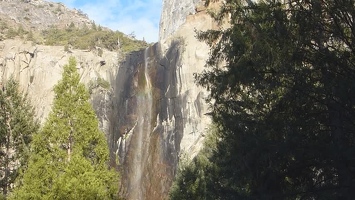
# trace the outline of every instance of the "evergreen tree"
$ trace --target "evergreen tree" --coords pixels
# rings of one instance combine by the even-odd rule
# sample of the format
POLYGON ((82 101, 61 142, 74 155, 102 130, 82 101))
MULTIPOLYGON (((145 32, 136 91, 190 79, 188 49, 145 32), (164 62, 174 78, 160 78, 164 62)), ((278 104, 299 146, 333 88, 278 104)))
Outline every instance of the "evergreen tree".
POLYGON ((170 190, 169 194, 170 200, 191 200, 218 199, 218 196, 215 195, 213 188, 214 187, 213 180, 216 173, 216 167, 213 162, 209 160, 210 156, 215 152, 218 138, 215 131, 218 129, 212 128, 213 132, 209 134, 204 142, 204 148, 200 151, 198 155, 191 160, 188 158, 180 155, 180 159, 176 177, 170 190))
POLYGON ((65 65, 62 80, 54 87, 55 97, 52 110, 41 132, 35 136, 31 145, 31 154, 28 166, 19 182, 19 186, 12 196, 12 199, 113 199, 117 198, 118 188, 118 174, 112 169, 110 170, 108 166, 108 146, 104 134, 99 130, 97 119, 92 107, 88 101, 89 94, 84 85, 78 82, 81 80, 76 68, 76 62, 74 58, 70 58, 69 65, 65 65))
POLYGON ((355 103, 355 66, 354 53, 355 29, 353 21, 355 10, 354 2, 349 0, 339 0, 282 1, 274 0, 258 1, 226 0, 220 11, 212 16, 221 25, 221 29, 198 33, 198 37, 211 45, 211 56, 207 64, 209 68, 197 77, 198 83, 210 90, 211 94, 208 100, 211 106, 213 120, 219 126, 217 150, 208 158, 216 167, 215 174, 209 179, 213 185, 210 190, 216 196, 212 198, 204 193, 198 194, 209 199, 352 199, 355 188, 355 103), (226 21, 231 24, 229 28, 222 27, 226 21))
POLYGON ((25 166, 28 158, 28 147, 33 135, 38 131, 39 125, 34 116, 34 111, 27 99, 27 96, 21 93, 19 89, 19 84, 11 78, 11 79, 2 85, 0 89, 0 183, 1 193, 6 197, 12 189, 14 181, 18 175, 20 168, 25 166))

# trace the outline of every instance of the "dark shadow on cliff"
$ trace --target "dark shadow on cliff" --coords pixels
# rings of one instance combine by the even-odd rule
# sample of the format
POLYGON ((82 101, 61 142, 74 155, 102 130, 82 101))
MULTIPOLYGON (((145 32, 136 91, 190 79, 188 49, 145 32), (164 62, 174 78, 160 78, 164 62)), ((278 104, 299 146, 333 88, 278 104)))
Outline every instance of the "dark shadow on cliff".
POLYGON ((180 148, 180 144, 183 134, 183 121, 181 104, 182 99, 179 95, 179 87, 178 85, 181 81, 178 72, 181 65, 181 56, 183 49, 183 42, 178 40, 172 42, 168 50, 163 54, 158 43, 147 49, 130 53, 119 66, 117 75, 111 77, 112 88, 111 103, 106 110, 109 123, 108 137, 110 153, 111 165, 115 167, 121 171, 122 187, 120 193, 125 197, 129 199, 134 188, 128 178, 134 173, 134 167, 133 156, 138 154, 134 152, 138 142, 142 142, 146 155, 143 159, 144 161, 140 192, 147 199, 166 199, 176 170, 180 148), (145 141, 137 141, 137 132, 136 128, 139 118, 137 114, 139 106, 138 100, 142 86, 141 78, 146 61, 148 65, 148 73, 151 84, 152 103, 151 107, 152 111, 150 130, 146 130, 144 134, 145 141))

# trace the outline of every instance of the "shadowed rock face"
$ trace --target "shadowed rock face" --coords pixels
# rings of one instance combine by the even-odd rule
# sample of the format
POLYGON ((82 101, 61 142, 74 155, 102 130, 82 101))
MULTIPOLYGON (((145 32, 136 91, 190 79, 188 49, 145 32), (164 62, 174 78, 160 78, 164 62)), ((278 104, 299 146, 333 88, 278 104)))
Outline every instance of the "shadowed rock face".
POLYGON ((181 99, 178 95, 177 74, 177 67, 180 60, 180 49, 179 42, 174 42, 165 57, 161 59, 159 46, 155 45, 149 48, 133 54, 127 57, 126 61, 119 70, 116 78, 115 101, 116 108, 113 109, 117 118, 115 122, 111 143, 111 158, 114 160, 118 155, 121 166, 123 172, 122 177, 123 184, 122 193, 128 199, 163 199, 167 196, 174 174, 178 162, 179 146, 183 132, 183 125, 182 114, 180 109, 181 99))
POLYGON ((206 128, 210 122, 208 116, 204 115, 208 112, 204 99, 207 93, 195 84, 193 74, 202 71, 209 52, 207 45, 197 41, 194 30, 204 30, 212 27, 211 21, 207 14, 194 8, 201 1, 197 0, 181 1, 172 1, 164 0, 161 28, 164 32, 159 42, 150 48, 132 53, 126 57, 122 63, 118 63, 122 55, 112 52, 104 51, 102 58, 93 52, 87 52, 76 50, 71 53, 65 52, 63 47, 51 47, 26 43, 16 40, 0 41, 0 82, 7 80, 12 74, 19 81, 23 89, 27 92, 35 107, 37 115, 43 122, 50 111, 50 106, 54 96, 52 88, 61 77, 62 68, 67 62, 70 56, 76 57, 78 62, 78 70, 81 76, 81 81, 87 84, 91 81, 101 77, 111 83, 111 89, 95 88, 92 92, 91 99, 100 123, 100 128, 105 132, 109 144, 111 164, 122 171, 122 187, 120 191, 126 199, 166 199, 179 161, 179 154, 184 153, 191 157, 197 153, 202 144, 206 128), (178 16, 179 20, 175 22, 173 16, 178 16), (185 8, 179 11, 180 4, 185 8), (174 10, 172 15, 168 9, 174 10), (101 66, 103 60, 106 64, 101 66))
POLYGON ((111 78, 114 82, 113 87, 112 112, 110 120, 111 127, 109 137, 112 164, 117 166, 122 171, 122 183, 121 194, 128 199, 166 199, 178 165, 180 154, 187 154, 187 157, 193 157, 200 149, 210 121, 207 115, 208 109, 204 99, 208 93, 195 84, 194 73, 198 73, 203 70, 209 51, 207 45, 196 40, 194 29, 205 30, 213 27, 212 21, 206 12, 202 11, 191 15, 185 16, 186 20, 176 28, 175 32, 169 36, 165 35, 163 40, 151 47, 128 55, 119 68, 116 76, 111 78), (117 165, 117 158, 120 163, 117 165))

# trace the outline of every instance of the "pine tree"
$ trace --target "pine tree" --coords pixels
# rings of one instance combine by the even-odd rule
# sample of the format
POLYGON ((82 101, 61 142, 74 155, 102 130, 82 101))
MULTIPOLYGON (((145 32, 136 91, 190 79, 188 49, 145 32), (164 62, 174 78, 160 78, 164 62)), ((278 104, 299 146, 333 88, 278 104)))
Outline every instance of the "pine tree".
POLYGON ((117 198, 118 188, 118 175, 113 169, 109 169, 108 164, 108 146, 104 134, 99 130, 97 119, 92 107, 88 101, 89 94, 84 85, 78 82, 81 80, 76 68, 76 62, 74 58, 70 58, 69 65, 65 65, 62 80, 54 87, 55 97, 52 110, 41 132, 35 136, 31 145, 31 155, 28 167, 23 174, 23 178, 19 180, 19 186, 12 196, 12 199, 112 199, 117 198))
MULTIPOLYGON (((312 0, 308 1, 254 1, 226 0, 219 13, 212 15, 222 27, 218 30, 211 30, 199 33, 197 37, 211 45, 211 56, 207 63, 208 69, 197 76, 198 83, 210 90, 211 94, 208 100, 211 106, 213 120, 219 127, 217 150, 208 158, 215 167, 216 174, 206 179, 215 187, 210 187, 216 199, 352 199, 355 186, 355 103, 355 64, 354 59, 355 29, 353 21, 355 4, 349 0, 329 1, 312 0), (223 26, 226 21, 230 23, 229 27, 223 26)), ((200 196, 211 197, 201 191, 200 196)))
POLYGON ((188 157, 180 156, 180 160, 175 179, 169 193, 169 199, 174 200, 190 200, 192 199, 197 200, 214 199, 218 199, 218 193, 216 196, 214 189, 214 185, 213 180, 215 180, 216 170, 214 163, 209 160, 209 159, 213 154, 215 152, 218 139, 216 130, 218 130, 216 126, 210 129, 211 133, 207 137, 204 142, 204 148, 198 153, 199 154, 190 161, 188 157))
POLYGON ((19 85, 16 81, 11 78, 11 79, 2 86, 0 90, 0 167, 0 186, 2 194, 6 197, 11 191, 15 180, 18 175, 20 168, 25 166, 28 158, 28 147, 33 135, 38 131, 39 125, 35 118, 33 109, 27 100, 27 96, 20 92, 19 85))

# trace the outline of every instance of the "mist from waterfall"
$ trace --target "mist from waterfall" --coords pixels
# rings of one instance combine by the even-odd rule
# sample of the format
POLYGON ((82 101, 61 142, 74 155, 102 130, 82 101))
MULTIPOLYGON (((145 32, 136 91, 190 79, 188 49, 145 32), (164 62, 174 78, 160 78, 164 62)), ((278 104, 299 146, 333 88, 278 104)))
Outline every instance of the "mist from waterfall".
POLYGON ((118 73, 116 94, 117 104, 117 117, 113 119, 117 121, 114 127, 118 136, 116 140, 117 149, 115 154, 119 157, 119 168, 122 173, 120 192, 125 199, 130 200, 145 200, 166 199, 175 173, 178 160, 179 146, 181 139, 184 123, 180 106, 186 107, 187 102, 182 101, 178 95, 177 81, 179 80, 180 75, 176 73, 180 60, 179 51, 180 43, 175 42, 163 58, 159 44, 154 45, 146 49, 128 55, 124 64, 118 73))
POLYGON ((130 181, 130 190, 129 199, 144 199, 143 182, 143 172, 146 164, 148 160, 148 155, 147 148, 149 147, 149 143, 151 130, 152 108, 152 88, 148 69, 149 65, 148 48, 144 49, 144 80, 141 81, 139 87, 141 88, 137 97, 137 118, 138 122, 135 128, 134 133, 132 140, 134 140, 135 148, 134 152, 132 154, 133 158, 132 169, 131 177, 129 177, 130 181))

